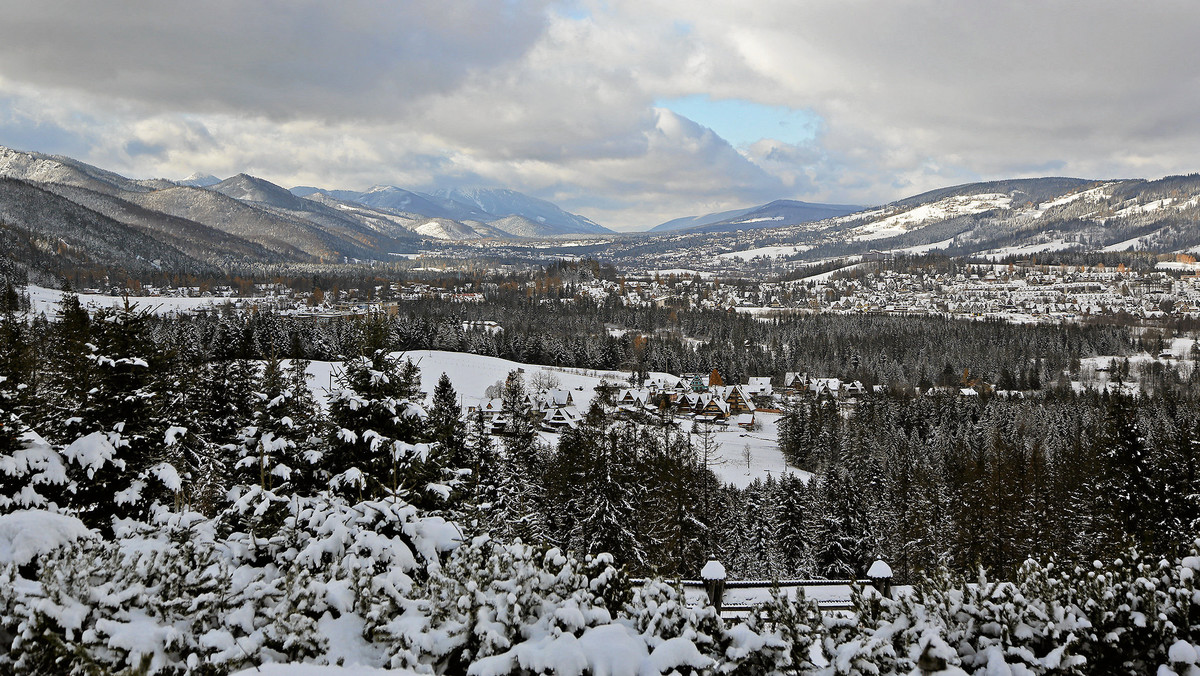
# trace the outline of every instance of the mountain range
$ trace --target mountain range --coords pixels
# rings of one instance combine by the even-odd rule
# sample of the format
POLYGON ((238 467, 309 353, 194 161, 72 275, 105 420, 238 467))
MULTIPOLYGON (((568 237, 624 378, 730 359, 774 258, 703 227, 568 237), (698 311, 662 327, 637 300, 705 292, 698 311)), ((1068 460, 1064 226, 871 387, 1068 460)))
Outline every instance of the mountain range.
MULTIPOLYGON (((232 265, 385 260, 441 241, 496 240, 613 234, 587 218, 566 212, 549 202, 506 189, 453 189, 421 193, 394 186, 377 186, 365 191, 283 187, 244 173, 222 180, 198 173, 180 181, 131 179, 73 158, 0 148, 0 259, 48 274, 73 267, 143 271, 214 272, 232 265)), ((1102 181, 1056 177, 982 182, 938 189, 872 208, 778 200, 756 207, 673 220, 637 237, 614 237, 588 246, 618 262, 624 255, 698 257, 715 255, 751 262, 756 258, 820 259, 879 251, 919 252, 937 250, 953 255, 1019 255, 1058 250, 1122 250, 1189 251, 1200 245, 1200 174, 1152 180, 1135 179, 1102 181)))
MULTIPOLYGON (((996 260, 1008 257, 1034 257, 1054 251, 1108 252, 1149 251, 1163 254, 1196 252, 1200 247, 1200 173, 1152 180, 1130 179, 1104 181, 1059 177, 1001 180, 946 187, 841 216, 799 223, 781 219, 774 228, 704 235, 701 228, 669 232, 655 248, 659 255, 673 257, 677 252, 711 250, 721 259, 753 264, 754 260, 818 261, 877 252, 917 254, 936 251, 953 256, 972 256, 996 260)), ((764 208, 718 222, 746 219, 772 213, 764 208)))
MULTIPOLYGON (((443 239, 462 239, 492 237, 526 237, 541 238, 577 234, 613 234, 610 230, 584 217, 564 211, 552 203, 507 189, 448 189, 426 194, 388 185, 380 185, 363 192, 344 190, 325 190, 308 186, 293 187, 291 193, 308 199, 333 200, 379 209, 418 220, 422 218, 440 221, 455 221, 464 228, 438 223, 435 228, 426 227, 423 232, 428 236, 443 239)), ((425 222, 412 228, 421 233, 425 222)))
POLYGON ((213 270, 233 262, 336 262, 354 259, 388 259, 392 254, 416 251, 423 240, 501 239, 611 233, 585 217, 566 212, 549 202, 506 189, 445 190, 426 195, 386 185, 363 192, 306 188, 288 189, 245 173, 224 179, 197 173, 179 181, 131 179, 71 158, 0 147, 0 242, 4 253, 34 267, 55 268, 48 261, 70 266, 120 267, 133 271, 163 269, 183 271, 213 270))
POLYGON ((861 206, 811 203, 791 200, 777 200, 764 205, 671 220, 651 228, 649 232, 683 231, 692 232, 729 232, 794 225, 844 216, 863 210, 861 206))

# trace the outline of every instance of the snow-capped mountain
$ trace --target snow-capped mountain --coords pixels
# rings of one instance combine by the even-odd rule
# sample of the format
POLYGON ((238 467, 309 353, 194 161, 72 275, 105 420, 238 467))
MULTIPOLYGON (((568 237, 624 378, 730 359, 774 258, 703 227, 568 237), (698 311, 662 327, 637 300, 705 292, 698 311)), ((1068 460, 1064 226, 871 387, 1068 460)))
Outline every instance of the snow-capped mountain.
MULTIPOLYGON (((939 250, 951 255, 1025 255, 1054 250, 1113 251, 1136 249, 1166 252, 1182 251, 1200 245, 1200 174, 1155 180, 1093 181, 1069 178, 1019 179, 978 183, 943 188, 843 216, 755 231, 745 244, 734 243, 721 255, 732 256, 741 252, 788 250, 795 259, 818 259, 877 251, 915 253, 939 250)), ((754 211, 732 220, 749 221, 765 215, 754 211)))
POLYGON ((538 224, 542 232, 535 236, 563 234, 592 234, 611 233, 612 231, 582 216, 566 212, 552 203, 508 189, 461 188, 435 191, 432 196, 441 200, 443 204, 460 205, 468 209, 475 209, 494 218, 518 216, 538 224))
MULTIPOLYGON (((129 270, 153 264, 172 269, 193 269, 235 261, 302 262, 392 258, 390 254, 415 251, 422 240, 541 238, 607 232, 600 225, 542 200, 504 189, 460 189, 423 193, 382 185, 363 192, 298 188, 291 190, 243 173, 212 184, 210 175, 186 179, 205 188, 164 180, 136 180, 69 158, 0 148, 0 179, 10 182, 0 194, 0 232, 8 259, 128 261, 129 270), (18 203, 39 205, 43 219, 18 203)), ((881 251, 916 253, 937 250, 953 255, 1023 255, 1055 250, 1116 251, 1133 249, 1176 252, 1200 248, 1200 174, 1155 180, 1015 179, 943 188, 868 209, 781 200, 755 208, 673 221, 663 225, 689 226, 610 245, 684 258, 701 254, 745 261, 766 257, 796 261, 825 259, 881 251)))
POLYGON ((407 228, 388 223, 386 219, 346 213, 299 197, 265 180, 241 174, 202 189, 164 180, 135 180, 69 158, 0 148, 0 176, 41 191, 33 192, 13 187, 6 195, 35 195, 47 214, 73 214, 65 218, 17 219, 13 227, 18 231, 12 252, 20 249, 20 241, 43 241, 39 246, 68 252, 56 257, 70 261, 73 250, 88 251, 88 242, 112 249, 115 258, 126 257, 135 268, 134 261, 158 260, 165 269, 196 269, 200 266, 237 259, 259 261, 335 261, 351 258, 388 258, 391 252, 411 251, 421 237, 407 228), (113 222, 129 229, 109 238, 129 245, 112 247, 95 238, 97 232, 114 230, 113 222))
POLYGON ((462 221, 472 220, 477 221, 488 221, 490 215, 483 211, 455 203, 447 203, 431 196, 388 185, 386 186, 375 186, 355 197, 344 198, 370 206, 387 208, 434 218, 462 221))
POLYGON ((422 235, 441 239, 467 239, 499 237, 536 238, 575 234, 597 234, 611 231, 582 216, 570 213, 549 202, 507 189, 464 189, 442 190, 427 194, 388 185, 379 185, 362 192, 343 190, 327 190, 307 186, 293 187, 290 192, 295 196, 310 199, 322 196, 407 216, 422 223, 412 230, 422 235), (458 225, 448 226, 452 220, 458 225))
POLYGON ((142 192, 172 186, 173 182, 162 180, 133 180, 112 172, 89 165, 69 157, 22 151, 0 147, 0 176, 39 183, 52 183, 72 185, 102 192, 142 192))
POLYGON ((222 181, 214 175, 196 172, 181 180, 175 182, 181 186, 199 187, 208 187, 219 183, 222 181))

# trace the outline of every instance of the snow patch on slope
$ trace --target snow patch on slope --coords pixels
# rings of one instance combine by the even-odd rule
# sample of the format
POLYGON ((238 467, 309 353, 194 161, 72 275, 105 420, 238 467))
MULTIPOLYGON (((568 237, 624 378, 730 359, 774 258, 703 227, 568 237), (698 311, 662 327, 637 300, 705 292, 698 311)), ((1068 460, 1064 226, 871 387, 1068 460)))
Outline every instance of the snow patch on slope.
POLYGON ((1115 184, 1111 183, 1107 183, 1091 189, 1063 196, 1049 201, 1043 202, 1038 205, 1038 210, 1042 212, 1050 209, 1068 204, 1081 199, 1093 202, 1099 202, 1107 200, 1111 197, 1109 190, 1115 184))
POLYGON ((977 255, 993 260, 998 260, 1008 256, 1015 256, 1071 249, 1080 246, 1075 242, 1068 242, 1062 239, 1055 239, 1047 242, 1035 243, 1018 246, 1013 246, 981 252, 977 255))
POLYGON ((939 201, 919 206, 852 229, 851 240, 862 241, 886 238, 903 234, 926 224, 945 220, 955 217, 975 214, 995 209, 1010 209, 1012 200, 1009 195, 994 193, 954 196, 939 201))
POLYGON ((777 258, 801 253, 812 249, 812 246, 804 245, 798 245, 794 246, 772 246, 762 247, 740 251, 728 252, 717 254, 717 259, 739 259, 744 261, 748 261, 754 258, 777 258))

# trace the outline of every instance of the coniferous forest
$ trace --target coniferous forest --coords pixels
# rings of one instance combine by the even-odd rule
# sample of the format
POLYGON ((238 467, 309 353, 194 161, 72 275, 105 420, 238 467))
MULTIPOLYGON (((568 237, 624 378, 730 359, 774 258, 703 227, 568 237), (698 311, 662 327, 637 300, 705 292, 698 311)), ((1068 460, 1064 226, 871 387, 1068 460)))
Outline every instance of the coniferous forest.
POLYGON ((56 316, 23 312, 20 290, 9 285, 0 319, 0 527, 37 533, 14 543, 0 588, 0 662, 7 673, 228 673, 268 662, 363 660, 422 673, 548 673, 563 667, 546 655, 618 645, 657 673, 909 673, 932 665, 980 673, 1004 663, 1016 673, 1191 673, 1186 648, 1199 642, 1200 422, 1195 371, 1116 367, 1116 378, 1138 376, 1138 394, 1070 388, 1081 357, 1135 352, 1148 338, 1116 326, 1035 327, 913 318, 820 316, 768 323, 706 310, 625 308, 599 303, 551 307, 515 294, 492 307, 506 318, 503 334, 471 329, 483 312, 416 301, 391 314, 322 324, 268 312, 157 316, 133 306, 89 312, 69 293, 56 316), (712 472, 712 430, 688 433, 657 418, 617 417, 608 391, 552 447, 539 441, 522 374, 513 371, 498 392, 511 418, 502 434, 461 411, 453 383, 443 376, 425 405, 417 366, 403 351, 418 348, 450 349, 564 366, 648 372, 720 369, 734 377, 807 370, 861 380, 873 387, 850 415, 820 397, 790 403, 780 417, 779 446, 791 465, 806 470, 735 489, 712 472), (848 612, 821 612, 814 601, 780 595, 742 620, 723 619, 712 606, 688 604, 676 580, 695 578, 709 557, 723 561, 731 579, 862 578, 877 558, 912 592, 889 599, 857 587, 848 612), (324 402, 317 399, 304 371, 311 358, 344 363, 324 402), (975 397, 954 396, 953 387, 978 380, 1006 384, 975 397), (607 334, 605 324, 641 325, 650 339, 607 334), (44 549, 38 537, 67 544, 44 549))

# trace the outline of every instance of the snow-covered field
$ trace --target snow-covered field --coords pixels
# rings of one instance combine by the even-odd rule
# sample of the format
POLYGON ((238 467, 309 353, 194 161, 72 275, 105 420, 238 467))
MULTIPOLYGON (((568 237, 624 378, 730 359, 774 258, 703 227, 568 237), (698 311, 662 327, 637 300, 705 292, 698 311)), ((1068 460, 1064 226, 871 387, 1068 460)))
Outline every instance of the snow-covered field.
POLYGON ((779 414, 761 412, 755 415, 762 429, 754 431, 747 431, 732 425, 728 429, 716 427, 715 439, 718 443, 717 462, 711 468, 723 481, 743 489, 757 479, 765 480, 769 475, 777 478, 786 473, 796 474, 807 481, 812 474, 787 465, 778 447, 778 425, 779 414), (747 464, 747 446, 749 455, 747 464))
POLYGON ((1132 249, 1137 249, 1140 242, 1143 238, 1143 236, 1139 236, 1119 242, 1103 247, 1102 251, 1107 252, 1115 252, 1126 251, 1132 249))
POLYGON ((888 252, 906 254, 921 254, 936 250, 942 250, 947 248, 954 242, 954 237, 939 241, 922 245, 918 245, 897 249, 890 250, 888 252))
MULTIPOLYGON (((230 302, 229 298, 214 297, 129 297, 94 294, 77 294, 81 304, 86 308, 123 307, 126 301, 140 309, 147 309, 156 314, 164 314, 183 311, 191 311, 202 308, 215 308, 230 302)), ((58 311, 63 292, 58 290, 37 286, 31 284, 28 288, 34 315, 44 313, 48 316, 54 316, 58 311)))
POLYGON ((1080 199, 1086 199, 1090 201, 1103 201, 1110 198, 1109 189, 1116 184, 1111 183, 1107 183, 1091 189, 1066 195, 1053 200, 1043 202, 1038 205, 1038 210, 1043 211, 1056 207, 1065 205, 1080 199))
POLYGON ((702 278, 707 279, 713 277, 715 273, 684 268, 673 268, 669 269, 647 270, 646 275, 650 277, 656 276, 668 277, 672 275, 682 277, 693 277, 698 275, 702 278))
MULTIPOLYGON (((509 372, 523 368, 526 381, 539 372, 549 372, 559 379, 561 389, 570 389, 578 411, 584 412, 596 395, 595 388, 603 380, 613 383, 625 383, 629 374, 611 371, 592 371, 527 364, 481 355, 443 351, 424 350, 401 353, 420 367, 422 391, 430 398, 442 373, 446 373, 458 394, 464 410, 485 400, 484 392, 491 385, 505 380, 509 372)), ((749 432, 734 425, 728 427, 714 426, 718 460, 712 468, 722 481, 742 487, 770 475, 778 478, 782 473, 793 472, 807 478, 808 474, 787 465, 777 445, 777 428, 778 414, 758 413, 761 430, 749 432), (747 467, 744 451, 750 446, 750 463, 747 467)), ((313 361, 306 370, 311 375, 310 385, 319 401, 325 401, 340 368, 340 362, 313 361)), ((542 432, 541 436, 548 444, 557 445, 559 434, 542 432)), ((690 430, 690 421, 685 421, 680 429, 690 430)), ((651 377, 665 377, 666 374, 650 373, 651 377)))
POLYGON ((755 258, 775 258, 792 255, 804 252, 814 248, 806 245, 797 245, 795 246, 772 246, 762 247, 740 251, 729 252, 717 254, 717 259, 738 259, 744 261, 748 261, 755 258))
MULTIPOLYGON (((809 284, 823 283, 829 280, 838 273, 846 271, 858 267, 862 264, 855 262, 834 270, 796 279, 794 282, 809 284)), ((847 262, 859 260, 862 257, 856 256, 847 257, 847 262)))
POLYGON ((1155 268, 1162 270, 1177 270, 1187 272, 1196 273, 1200 272, 1200 262, 1163 261, 1157 262, 1155 268))
POLYGON ((1082 380, 1072 382, 1073 389, 1080 392, 1088 387, 1097 387, 1111 391, 1116 389, 1118 379, 1107 369, 1114 364, 1118 364, 1127 358, 1130 366, 1130 377, 1123 380, 1120 389, 1133 395, 1140 391, 1141 386, 1137 379, 1139 367, 1151 363, 1160 363, 1169 367, 1182 366, 1193 369, 1198 365, 1190 360, 1191 350, 1196 341, 1194 338, 1176 337, 1166 344, 1163 352, 1172 355, 1168 357, 1143 352, 1134 354, 1127 357, 1113 356, 1098 356, 1081 358, 1080 363, 1082 380))

